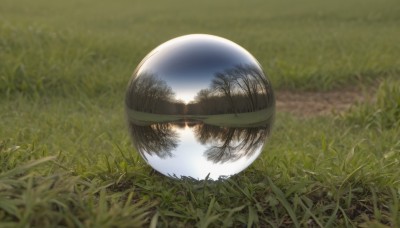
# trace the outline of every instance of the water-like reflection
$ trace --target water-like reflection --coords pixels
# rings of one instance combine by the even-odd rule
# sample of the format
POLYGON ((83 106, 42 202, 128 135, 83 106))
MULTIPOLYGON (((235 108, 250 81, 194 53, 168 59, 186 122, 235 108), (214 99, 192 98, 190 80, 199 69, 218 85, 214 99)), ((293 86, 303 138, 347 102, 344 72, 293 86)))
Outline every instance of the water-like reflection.
POLYGON ((137 150, 150 165, 163 174, 177 177, 186 176, 198 179, 204 179, 209 172, 211 178, 216 179, 221 176, 229 176, 241 171, 253 162, 260 153, 269 134, 274 117, 275 109, 275 99, 271 84, 256 59, 244 49, 238 45, 225 39, 208 35, 190 35, 177 38, 162 44, 147 55, 135 70, 127 88, 125 101, 128 123, 133 142, 137 150))
POLYGON ((129 123, 129 128, 134 145, 136 146, 142 157, 146 159, 146 155, 155 155, 161 158, 166 158, 172 156, 172 150, 176 149, 178 145, 179 140, 178 134, 172 129, 173 125, 164 123, 160 124, 153 124, 148 126, 144 126, 136 125, 133 123, 129 123))
POLYGON ((203 153, 209 161, 216 163, 233 162, 245 156, 250 157, 263 145, 270 131, 270 127, 235 128, 231 128, 221 127, 204 124, 200 124, 195 127, 194 132, 198 141, 204 145, 207 145, 207 150, 203 153))
POLYGON ((134 144, 137 150, 148 163, 156 170, 166 175, 179 178, 184 177, 190 177, 198 179, 203 179, 209 174, 212 179, 228 176, 238 173, 252 163, 261 151, 264 144, 270 131, 270 126, 244 128, 222 127, 205 124, 199 121, 191 121, 183 120, 175 122, 151 124, 147 126, 141 126, 134 123, 129 123, 129 127, 134 144))

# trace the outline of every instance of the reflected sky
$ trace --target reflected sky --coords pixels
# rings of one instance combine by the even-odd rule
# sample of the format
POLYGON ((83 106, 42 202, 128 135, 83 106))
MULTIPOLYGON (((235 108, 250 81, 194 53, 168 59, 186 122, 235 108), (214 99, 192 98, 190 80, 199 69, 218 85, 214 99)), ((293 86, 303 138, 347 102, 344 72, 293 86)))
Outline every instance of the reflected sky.
POLYGON ((154 50, 142 61, 136 74, 139 76, 143 73, 149 73, 157 75, 164 80, 168 82, 168 84, 175 92, 176 99, 184 101, 184 103, 188 103, 192 101, 201 88, 207 88, 217 72, 234 67, 239 64, 250 64, 254 65, 256 61, 253 56, 240 46, 224 38, 201 34, 195 34, 176 38, 161 45, 154 50), (207 49, 203 48, 207 45, 207 49))
MULTIPOLYGON (((171 129, 177 136, 177 140, 178 144, 171 153, 172 156, 164 157, 154 153, 150 154, 144 151, 141 154, 150 165, 159 172, 165 175, 178 178, 187 177, 203 180, 208 174, 210 174, 209 178, 215 180, 236 174, 248 167, 260 154, 266 138, 263 137, 262 143, 255 145, 255 148, 251 148, 254 152, 246 156, 249 148, 243 148, 235 151, 235 155, 240 157, 238 159, 234 159, 218 162, 208 159, 206 151, 215 144, 224 144, 223 140, 215 138, 205 143, 201 143, 199 140, 200 135, 196 135, 195 130, 198 125, 196 125, 189 127, 186 123, 184 128, 172 127, 171 129)), ((229 144, 233 147, 238 146, 243 141, 244 137, 239 137, 230 141, 229 144)), ((142 150, 141 148, 137 148, 138 150, 142 150)))

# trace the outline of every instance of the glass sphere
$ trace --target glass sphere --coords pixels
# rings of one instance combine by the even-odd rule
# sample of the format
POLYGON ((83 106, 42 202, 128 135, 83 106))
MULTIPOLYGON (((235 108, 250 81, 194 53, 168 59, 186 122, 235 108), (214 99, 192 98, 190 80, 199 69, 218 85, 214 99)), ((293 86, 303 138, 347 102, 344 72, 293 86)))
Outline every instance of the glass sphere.
POLYGON ((215 180, 228 177, 244 170, 259 156, 270 133, 275 111, 275 100, 273 90, 269 81, 257 60, 242 47, 226 39, 211 35, 195 34, 179 37, 163 43, 148 54, 137 67, 130 80, 126 93, 125 103, 129 129, 134 146, 146 162, 156 170, 164 175, 179 179, 187 177, 202 180, 206 178, 215 180))

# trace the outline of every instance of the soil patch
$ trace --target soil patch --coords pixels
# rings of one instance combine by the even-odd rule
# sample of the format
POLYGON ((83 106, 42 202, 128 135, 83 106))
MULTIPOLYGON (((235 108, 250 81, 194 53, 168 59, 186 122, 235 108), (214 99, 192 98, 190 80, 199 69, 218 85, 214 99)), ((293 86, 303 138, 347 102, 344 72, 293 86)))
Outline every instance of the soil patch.
POLYGON ((376 92, 375 88, 348 88, 344 89, 324 92, 308 92, 280 90, 276 92, 276 104, 277 112, 288 112, 301 117, 311 117, 335 113, 339 113, 348 110, 350 107, 358 102, 367 102, 371 101, 373 96, 376 92))

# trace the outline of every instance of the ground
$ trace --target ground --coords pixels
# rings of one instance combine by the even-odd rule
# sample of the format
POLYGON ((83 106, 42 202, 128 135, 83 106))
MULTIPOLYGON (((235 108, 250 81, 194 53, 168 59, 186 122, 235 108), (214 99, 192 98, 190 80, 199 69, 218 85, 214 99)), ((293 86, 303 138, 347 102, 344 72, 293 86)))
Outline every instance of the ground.
POLYGON ((363 89, 355 87, 342 88, 329 91, 312 91, 314 92, 306 91, 299 91, 281 90, 277 91, 277 111, 288 112, 300 117, 309 117, 307 118, 323 115, 328 115, 334 113, 338 114, 349 110, 353 106, 359 103, 369 103, 373 101, 373 97, 377 89, 371 86, 363 89))
POLYGON ((133 123, 144 126, 149 125, 156 123, 170 122, 177 121, 185 119, 202 121, 206 124, 223 127, 244 127, 261 126, 272 121, 269 120, 274 117, 274 107, 268 108, 252 112, 245 113, 231 114, 207 115, 168 115, 148 113, 135 111, 131 109, 127 109, 127 118, 133 123))

